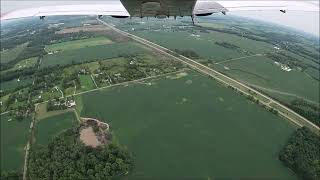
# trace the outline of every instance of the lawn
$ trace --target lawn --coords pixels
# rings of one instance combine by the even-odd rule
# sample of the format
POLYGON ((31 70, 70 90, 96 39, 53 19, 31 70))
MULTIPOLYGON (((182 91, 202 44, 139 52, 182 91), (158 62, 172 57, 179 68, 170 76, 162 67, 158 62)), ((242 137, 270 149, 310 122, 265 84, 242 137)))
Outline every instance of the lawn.
POLYGON ((65 65, 75 63, 81 63, 91 61, 103 60, 116 57, 123 55, 133 54, 137 54, 142 53, 147 51, 143 46, 136 43, 130 42, 128 43, 115 43, 104 45, 95 46, 84 48, 65 51, 49 55, 49 54, 44 57, 41 66, 42 68, 45 67, 57 65, 65 65))
POLYGON ((89 47, 100 45, 103 45, 112 43, 113 42, 109 39, 105 37, 101 36, 102 37, 98 37, 85 39, 71 41, 59 43, 48 45, 44 48, 48 52, 61 51, 77 49, 89 47))
POLYGON ((164 79, 153 81, 151 86, 139 84, 121 87, 116 87, 82 95, 81 102, 83 107, 79 107, 82 116, 96 118, 111 124, 115 140, 129 149, 134 154, 135 167, 130 177, 140 179, 150 179, 154 178, 167 179, 187 178, 192 179, 202 178, 207 179, 245 179, 249 178, 258 179, 295 179, 295 175, 291 171, 284 167, 278 159, 278 152, 296 128, 287 121, 250 102, 244 97, 227 88, 220 85, 213 80, 197 73, 190 72, 185 77, 164 79))
POLYGON ((80 79, 81 91, 84 91, 96 88, 90 75, 80 75, 79 78, 80 79))
POLYGON ((25 119, 21 121, 14 120, 10 121, 7 120, 11 119, 10 116, 6 115, 2 115, 0 116, 1 124, 1 171, 15 170, 22 171, 24 161, 24 157, 25 153, 24 148, 27 143, 29 136, 29 129, 31 121, 31 118, 25 119))
POLYGON ((75 115, 73 111, 69 111, 71 112, 67 112, 53 116, 42 119, 38 122, 37 121, 35 133, 36 140, 36 144, 47 145, 51 139, 66 129, 67 129, 73 126, 77 121, 75 115))
POLYGON ((16 59, 19 55, 25 48, 28 44, 29 43, 25 43, 20 45, 19 45, 14 48, 5 50, 2 50, 0 53, 0 59, 1 64, 8 63, 11 61, 16 59))

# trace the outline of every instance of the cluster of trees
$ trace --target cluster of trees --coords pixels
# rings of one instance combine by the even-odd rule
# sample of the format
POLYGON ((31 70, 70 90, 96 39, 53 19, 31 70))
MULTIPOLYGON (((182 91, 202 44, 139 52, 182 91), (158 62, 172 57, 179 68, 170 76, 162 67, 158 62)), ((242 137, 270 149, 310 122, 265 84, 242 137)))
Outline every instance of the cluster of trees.
POLYGON ((318 126, 320 127, 320 109, 319 105, 314 104, 304 101, 306 100, 300 99, 295 99, 297 100, 293 100, 290 104, 287 104, 288 107, 296 112, 309 120, 314 123, 318 126))
POLYGON ((125 149, 115 144, 111 144, 94 148, 84 145, 79 138, 79 127, 76 127, 69 129, 56 137, 46 146, 36 146, 31 149, 30 157, 28 165, 28 173, 29 179, 110 179, 113 177, 120 177, 127 174, 133 167, 133 159, 129 152, 125 149))
POLYGON ((229 49, 237 49, 240 47, 233 44, 231 44, 227 42, 215 42, 215 44, 229 49))
POLYGON ((294 133, 285 146, 281 151, 279 155, 279 159, 288 167, 294 171, 299 176, 303 179, 317 180, 320 179, 320 154, 319 150, 320 144, 320 140, 319 136, 315 134, 308 129, 304 127, 299 129, 294 133))
POLYGON ((200 57, 195 51, 191 50, 184 50, 174 49, 175 53, 176 51, 177 53, 189 58, 200 58, 200 57))

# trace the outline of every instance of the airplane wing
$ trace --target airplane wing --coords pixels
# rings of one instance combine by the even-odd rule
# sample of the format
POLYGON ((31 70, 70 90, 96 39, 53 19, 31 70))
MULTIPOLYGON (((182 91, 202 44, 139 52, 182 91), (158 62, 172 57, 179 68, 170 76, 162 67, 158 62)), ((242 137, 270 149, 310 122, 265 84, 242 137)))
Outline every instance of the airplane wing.
POLYGON ((78 1, 71 1, 71 4, 64 4, 63 1, 58 1, 54 4, 42 6, 40 5, 46 3, 43 1, 26 1, 29 2, 36 7, 25 8, 20 6, 26 5, 18 5, 24 2, 22 1, 14 1, 17 3, 17 7, 13 10, 9 11, 10 12, 1 13, 1 20, 5 20, 21 18, 30 17, 52 16, 59 15, 102 15, 120 17, 128 17, 129 14, 120 1, 104 1, 96 1, 92 2, 78 1))
MULTIPOLYGON (((69 15, 106 15, 116 17, 126 17, 130 16, 135 17, 163 17, 178 16, 209 15, 220 12, 225 13, 229 11, 252 11, 275 10, 281 10, 281 12, 292 11, 314 11, 319 12, 319 1, 225 1, 203 0, 110 0, 106 0, 93 3, 92 1, 87 2, 85 1, 72 1, 74 4, 66 4, 60 5, 58 4, 64 1, 56 1, 54 5, 44 6, 34 6, 29 8, 25 7, 18 7, 8 12, 1 13, 1 20, 40 16, 69 15)), ((18 5, 24 1, 16 1, 18 5)), ((32 6, 34 3, 30 1, 32 6)), ((34 1, 40 3, 40 1, 34 1)))

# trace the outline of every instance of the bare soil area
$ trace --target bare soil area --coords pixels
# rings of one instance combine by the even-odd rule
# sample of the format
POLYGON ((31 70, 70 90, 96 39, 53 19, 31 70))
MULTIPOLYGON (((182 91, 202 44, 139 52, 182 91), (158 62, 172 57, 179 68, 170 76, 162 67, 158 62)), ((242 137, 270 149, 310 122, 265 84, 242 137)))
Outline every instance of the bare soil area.
POLYGON ((86 128, 81 130, 80 134, 80 138, 82 142, 88 146, 95 147, 99 146, 100 145, 102 144, 98 141, 98 139, 95 133, 94 132, 92 127, 88 127, 86 128))
POLYGON ((94 32, 105 31, 109 29, 109 28, 106 27, 102 25, 92 25, 88 26, 76 27, 63 29, 54 33, 59 34, 76 33, 81 31, 84 32, 94 32))

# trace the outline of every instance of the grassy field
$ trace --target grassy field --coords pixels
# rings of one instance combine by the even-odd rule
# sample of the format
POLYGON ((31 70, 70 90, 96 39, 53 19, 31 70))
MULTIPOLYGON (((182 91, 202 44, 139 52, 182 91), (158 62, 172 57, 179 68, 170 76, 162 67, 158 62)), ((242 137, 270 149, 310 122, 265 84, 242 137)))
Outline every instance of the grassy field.
POLYGON ((189 72, 189 75, 178 78, 173 77, 156 81, 150 86, 140 84, 123 87, 117 87, 98 92, 84 94, 80 101, 83 107, 77 107, 82 116, 97 118, 111 124, 114 137, 120 144, 124 145, 134 154, 135 162, 135 167, 130 177, 139 178, 155 178, 165 179, 186 178, 201 178, 206 179, 225 178, 229 179, 250 178, 281 179, 295 179, 293 173, 282 165, 278 158, 278 153, 281 147, 295 129, 293 125, 247 100, 242 96, 208 78, 197 73, 189 72))
POLYGON ((14 79, 9 81, 5 81, 0 83, 0 87, 1 87, 0 89, 4 91, 9 90, 13 90, 18 87, 26 86, 27 85, 32 84, 32 78, 30 77, 26 77, 28 78, 22 79, 21 78, 19 82, 18 79, 14 79))
POLYGON ((67 112, 53 116, 42 119, 36 124, 36 128, 35 132, 36 142, 37 144, 46 145, 48 144, 51 139, 60 133, 64 130, 69 128, 73 126, 77 121, 73 111, 69 111, 71 112, 67 112))
POLYGON ((17 58, 19 55, 24 49, 28 44, 29 43, 23 43, 25 44, 18 45, 14 48, 1 51, 0 54, 1 60, 0 62, 3 63, 7 63, 17 58))
POLYGON ((140 45, 132 42, 128 43, 114 43, 106 45, 102 45, 84 48, 79 49, 75 49, 61 52, 50 55, 46 55, 43 59, 41 66, 41 67, 45 67, 57 65, 65 65, 74 63, 78 63, 90 61, 94 61, 107 59, 115 57, 118 57, 119 55, 130 54, 137 54, 142 53, 146 51, 147 50, 140 45))
POLYGON ((216 66, 219 70, 234 78, 247 83, 257 85, 262 87, 289 93, 295 94, 302 97, 306 98, 312 101, 319 102, 319 81, 312 78, 306 74, 297 70, 293 70, 289 72, 283 71, 279 66, 275 65, 273 61, 267 58, 263 57, 252 57, 237 61, 232 61, 221 64, 216 66), (227 66, 230 70, 225 70, 222 66, 227 66))
POLYGON ((112 43, 112 41, 105 37, 94 37, 96 38, 91 38, 87 39, 77 40, 65 42, 48 45, 44 49, 48 52, 61 51, 77 49, 89 47, 100 45, 103 45, 112 43))
POLYGON ((222 61, 228 59, 245 56, 248 54, 243 54, 233 49, 229 49, 215 44, 217 42, 226 42, 241 47, 241 49, 246 51, 250 54, 254 54, 267 52, 271 52, 274 50, 270 44, 264 43, 251 40, 228 34, 216 32, 204 33, 195 33, 201 37, 191 36, 191 33, 185 32, 164 32, 142 31, 133 33, 139 36, 150 40, 161 45, 171 49, 188 50, 193 50, 203 58, 208 59, 214 62, 222 61), (253 47, 252 44, 257 44, 253 47))
POLYGON ((10 117, 7 115, 2 115, 0 116, 1 124, 1 171, 6 170, 22 170, 23 165, 24 161, 24 155, 25 153, 24 148, 27 143, 29 135, 29 129, 31 121, 31 119, 25 119, 21 121, 14 120, 9 122, 10 117))
POLYGON ((79 80, 80 78, 81 90, 82 91, 84 91, 96 88, 94 84, 90 75, 80 75, 79 80))

